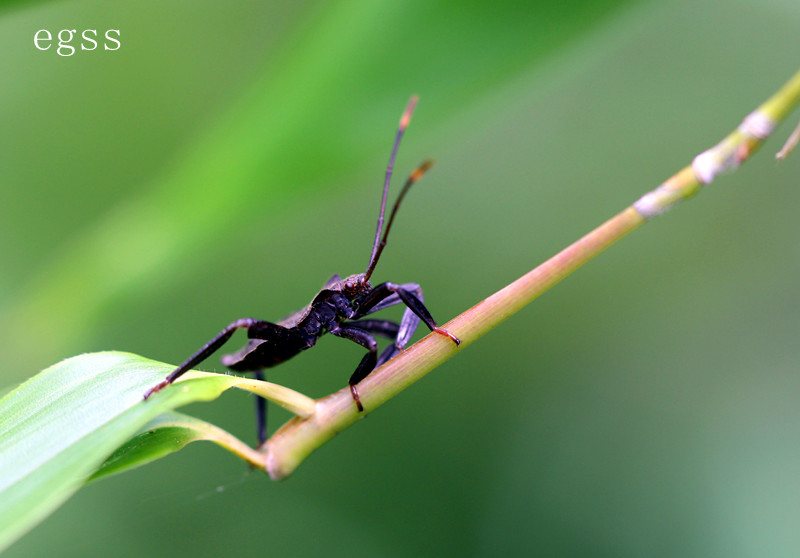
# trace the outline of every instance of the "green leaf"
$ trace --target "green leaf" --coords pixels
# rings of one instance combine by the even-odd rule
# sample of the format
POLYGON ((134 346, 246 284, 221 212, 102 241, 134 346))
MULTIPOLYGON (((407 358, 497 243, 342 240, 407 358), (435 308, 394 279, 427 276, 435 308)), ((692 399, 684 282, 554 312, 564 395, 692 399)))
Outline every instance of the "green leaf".
POLYGON ((252 462, 255 451, 235 437, 216 426, 196 418, 174 412, 161 414, 148 423, 132 438, 113 453, 92 476, 90 480, 104 478, 149 463, 177 451, 194 441, 211 441, 252 462))
POLYGON ((103 476, 147 462, 169 453, 165 445, 166 435, 178 436, 177 449, 196 439, 212 439, 237 452, 245 445, 213 426, 178 415, 158 416, 175 408, 192 402, 213 400, 228 388, 244 380, 233 376, 197 374, 166 388, 145 402, 142 397, 147 388, 162 380, 173 367, 120 351, 78 355, 54 365, 8 393, 0 402, 0 550, 6 547, 52 512, 89 479, 114 451, 138 432, 157 431, 157 436, 142 434, 134 441, 118 451, 97 476, 103 476))

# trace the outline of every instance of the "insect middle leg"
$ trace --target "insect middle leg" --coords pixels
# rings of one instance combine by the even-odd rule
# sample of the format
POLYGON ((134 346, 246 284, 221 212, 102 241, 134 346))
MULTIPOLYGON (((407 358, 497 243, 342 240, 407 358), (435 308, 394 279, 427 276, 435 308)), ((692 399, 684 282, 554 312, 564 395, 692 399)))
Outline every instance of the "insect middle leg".
POLYGON ((404 313, 403 320, 400 324, 393 321, 387 320, 363 319, 351 322, 347 324, 358 328, 373 334, 382 336, 390 339, 394 342, 385 349, 378 358, 375 367, 377 368, 389 360, 399 352, 405 345, 413 334, 419 320, 415 315, 410 314, 411 318, 417 322, 410 327, 410 333, 406 333, 401 336, 401 331, 409 331, 409 326, 407 317, 404 313))
POLYGON ((351 340, 361 345, 367 349, 368 353, 364 356, 348 382, 353 398, 357 405, 359 411, 364 411, 356 385, 374 369, 377 362, 377 343, 373 336, 363 329, 347 324, 340 324, 339 326, 328 331, 333 335, 351 340))

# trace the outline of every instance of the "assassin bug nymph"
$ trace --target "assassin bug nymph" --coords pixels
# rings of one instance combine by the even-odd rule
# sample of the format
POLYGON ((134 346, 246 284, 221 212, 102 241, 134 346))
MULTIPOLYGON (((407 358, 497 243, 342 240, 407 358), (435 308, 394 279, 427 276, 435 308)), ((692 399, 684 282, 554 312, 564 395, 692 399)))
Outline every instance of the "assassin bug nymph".
MULTIPOLYGON (((359 411, 363 410, 357 386, 371 371, 399 353, 410 340, 421 320, 432 331, 445 336, 459 346, 460 339, 438 326, 423 303, 423 294, 419 285, 411 283, 401 284, 386 282, 373 287, 369 281, 382 252, 398 208, 408 190, 433 165, 431 160, 426 161, 412 172, 398 196, 381 237, 390 180, 396 155, 400 142, 417 102, 417 97, 412 97, 402 115, 386 173, 375 239, 366 272, 342 279, 335 274, 306 307, 277 323, 247 318, 235 320, 163 380, 145 393, 144 398, 148 398, 206 359, 223 345, 238 328, 247 329, 249 341, 241 351, 221 357, 222 364, 234 371, 252 371, 258 379, 263 377, 263 369, 276 366, 315 344, 319 337, 327 332, 359 344, 368 351, 348 381, 353 399, 359 411), (399 323, 388 320, 361 318, 385 308, 403 303, 406 309, 399 323), (389 338, 394 341, 378 356, 377 343, 373 334, 389 338)), ((264 400, 259 398, 257 405, 258 417, 259 443, 265 440, 265 413, 264 400)))

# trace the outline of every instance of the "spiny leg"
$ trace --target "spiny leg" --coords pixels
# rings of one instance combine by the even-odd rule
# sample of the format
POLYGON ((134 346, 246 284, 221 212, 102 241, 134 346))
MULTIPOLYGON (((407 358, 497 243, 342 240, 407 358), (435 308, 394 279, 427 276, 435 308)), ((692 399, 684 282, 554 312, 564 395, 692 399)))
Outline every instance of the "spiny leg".
POLYGON ((357 405, 359 412, 363 411, 364 409, 360 399, 356 385, 374 369, 377 361, 377 341, 366 331, 346 324, 342 324, 334 329, 329 330, 331 334, 354 341, 366 348, 369 352, 363 357, 356 370, 348 381, 352 396, 357 405))
POLYGON ((144 395, 145 400, 168 385, 174 382, 177 378, 203 361, 221 347, 232 335, 237 329, 250 327, 259 321, 252 318, 244 318, 231 323, 198 351, 178 367, 177 369, 167 376, 165 380, 148 390, 144 395))

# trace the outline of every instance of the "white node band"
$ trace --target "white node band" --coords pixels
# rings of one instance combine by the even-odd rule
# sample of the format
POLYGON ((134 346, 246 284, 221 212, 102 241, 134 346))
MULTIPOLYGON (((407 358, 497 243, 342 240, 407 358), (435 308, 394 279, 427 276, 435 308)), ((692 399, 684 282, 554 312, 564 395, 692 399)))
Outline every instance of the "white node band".
POLYGON ((762 140, 766 140, 774 130, 776 126, 776 122, 769 116, 759 111, 756 111, 749 114, 743 121, 739 127, 739 131, 746 135, 762 140))
POLYGON ((676 203, 682 199, 682 195, 678 191, 668 188, 663 184, 644 195, 631 205, 644 219, 648 220, 661 214, 672 208, 676 203))

